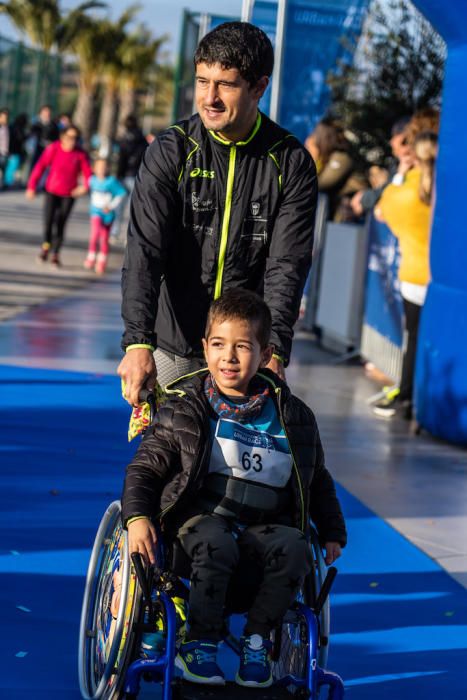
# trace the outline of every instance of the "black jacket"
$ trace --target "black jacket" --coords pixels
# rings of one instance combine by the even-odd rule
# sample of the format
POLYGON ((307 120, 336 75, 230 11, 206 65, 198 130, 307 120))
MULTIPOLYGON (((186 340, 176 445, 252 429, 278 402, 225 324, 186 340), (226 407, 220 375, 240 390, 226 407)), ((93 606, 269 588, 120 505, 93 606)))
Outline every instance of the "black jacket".
MULTIPOLYGON (((183 509, 191 504, 202 486, 209 467, 211 443, 209 424, 210 409, 203 390, 204 380, 207 370, 201 370, 194 375, 169 385, 171 398, 162 406, 127 471, 122 500, 122 517, 125 524, 132 516, 141 515, 160 519, 170 531, 172 522, 177 522, 183 509)), ((299 399, 292 395, 286 384, 280 381, 277 376, 268 370, 259 371, 272 385, 271 394, 277 402, 280 416, 289 441, 294 463, 291 484, 294 500, 293 522, 295 526, 303 531, 307 530, 309 516, 316 525, 321 542, 334 541, 346 544, 346 528, 331 475, 325 467, 323 451, 315 418, 311 410, 299 399)))
POLYGON ((213 132, 208 132, 197 115, 164 131, 145 152, 132 197, 128 241, 123 270, 123 318, 126 326, 122 344, 149 343, 182 356, 199 353, 209 304, 227 288, 241 287, 259 292, 271 308, 273 323, 272 341, 287 363, 302 292, 311 262, 317 190, 315 166, 310 156, 295 137, 261 114, 249 138, 236 144, 223 141, 213 132))
POLYGON ((140 128, 135 127, 126 131, 122 139, 118 141, 119 148, 119 152, 117 168, 117 178, 122 179, 126 177, 136 177, 143 155, 148 145, 143 133, 140 128))

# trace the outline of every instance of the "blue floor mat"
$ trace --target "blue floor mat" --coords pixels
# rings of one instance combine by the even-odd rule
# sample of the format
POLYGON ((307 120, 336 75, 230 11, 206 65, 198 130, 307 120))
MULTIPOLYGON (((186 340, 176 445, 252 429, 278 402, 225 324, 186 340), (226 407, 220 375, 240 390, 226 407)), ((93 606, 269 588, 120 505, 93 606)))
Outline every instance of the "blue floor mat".
MULTIPOLYGON (((121 397, 118 378, 51 370, 0 367, 0 483, 2 496, 0 565, 1 585, 0 697, 6 700, 78 700, 79 696, 77 674, 77 644, 80 610, 87 562, 98 523, 107 504, 120 496, 125 468, 136 448, 136 442, 128 445, 126 438, 129 410, 121 397)), ((343 489, 338 489, 349 527, 349 545, 338 564, 339 572, 332 599, 332 630, 329 666, 346 680, 346 697, 357 700, 411 699, 430 700, 467 695, 467 597, 464 589, 420 551, 343 489)))

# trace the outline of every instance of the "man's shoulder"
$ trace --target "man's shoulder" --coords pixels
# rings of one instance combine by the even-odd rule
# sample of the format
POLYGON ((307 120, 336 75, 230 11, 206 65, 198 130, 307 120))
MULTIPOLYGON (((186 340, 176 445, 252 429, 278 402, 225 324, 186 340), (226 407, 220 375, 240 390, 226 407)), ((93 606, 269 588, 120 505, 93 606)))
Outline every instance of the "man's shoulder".
POLYGON ((189 146, 191 142, 196 141, 196 144, 203 139, 205 130, 198 114, 194 114, 189 118, 178 121, 172 124, 159 134, 158 138, 167 139, 173 139, 185 143, 189 146))

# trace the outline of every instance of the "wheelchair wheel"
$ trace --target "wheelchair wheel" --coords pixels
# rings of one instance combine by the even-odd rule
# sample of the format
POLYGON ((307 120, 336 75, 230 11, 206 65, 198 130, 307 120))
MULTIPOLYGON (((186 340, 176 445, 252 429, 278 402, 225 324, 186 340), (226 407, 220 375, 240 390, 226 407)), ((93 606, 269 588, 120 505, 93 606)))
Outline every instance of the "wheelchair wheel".
POLYGON ((127 533, 123 529, 121 522, 121 507, 119 501, 114 501, 108 508, 101 521, 94 544, 88 569, 81 616, 79 644, 79 681, 82 697, 86 700, 117 700, 120 696, 127 668, 132 659, 137 636, 133 633, 133 625, 138 619, 142 609, 140 588, 128 555, 127 533))
MULTIPOLYGON (((311 544, 313 553, 314 569, 310 576, 305 579, 303 602, 309 607, 313 607, 319 592, 326 577, 327 569, 324 559, 316 530, 311 527, 311 544)), ((320 668, 326 669, 327 665, 329 648, 330 622, 330 602, 328 597, 324 605, 319 618, 320 626, 320 641, 317 659, 320 668)))
MULTIPOLYGON (((308 633, 307 621, 299 611, 289 611, 286 616, 281 627, 274 632, 274 639, 272 661, 272 673, 275 682, 283 681, 287 676, 302 680, 306 679, 309 664, 308 633), (276 635, 280 635, 279 640, 276 635)), ((291 682, 287 689, 298 697, 296 688, 291 682)))

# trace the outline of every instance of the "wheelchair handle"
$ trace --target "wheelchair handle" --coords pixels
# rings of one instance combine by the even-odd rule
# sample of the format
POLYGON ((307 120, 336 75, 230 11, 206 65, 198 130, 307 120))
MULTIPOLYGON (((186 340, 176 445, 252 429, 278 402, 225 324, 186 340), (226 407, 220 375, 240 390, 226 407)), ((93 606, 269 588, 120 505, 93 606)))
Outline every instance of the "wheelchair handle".
POLYGON ((322 586, 317 597, 316 602, 314 606, 314 611, 317 616, 319 616, 329 595, 331 588, 336 577, 338 573, 336 567, 330 567, 323 582, 322 586))
POLYGON ((131 559, 134 566, 137 578, 142 590, 145 606, 147 606, 149 614, 152 620, 153 612, 153 604, 151 594, 151 582, 152 576, 151 574, 147 575, 145 569, 142 555, 136 551, 131 554, 131 559))
POLYGON ((141 403, 148 403, 150 408, 150 423, 152 423, 153 418, 157 411, 157 404, 155 395, 153 391, 146 388, 142 388, 139 392, 138 397, 138 401, 141 405, 141 403))

